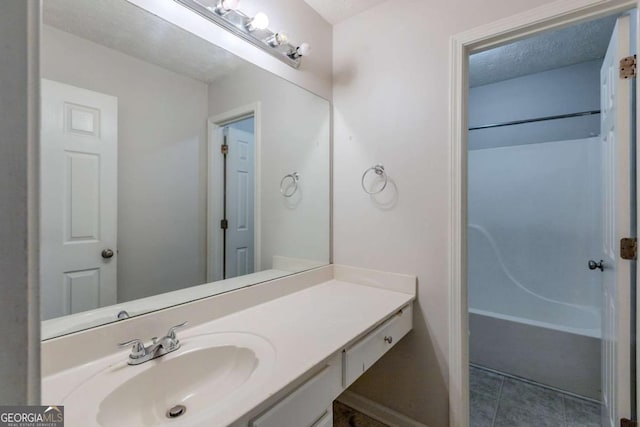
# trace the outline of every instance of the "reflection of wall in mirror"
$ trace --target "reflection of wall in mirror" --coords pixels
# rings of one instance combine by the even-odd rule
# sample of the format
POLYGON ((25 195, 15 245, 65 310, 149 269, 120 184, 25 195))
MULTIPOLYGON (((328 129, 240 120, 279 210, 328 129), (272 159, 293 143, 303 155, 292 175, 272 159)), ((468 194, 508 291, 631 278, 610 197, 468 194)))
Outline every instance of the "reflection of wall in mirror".
POLYGON ((42 41, 42 77, 115 96, 119 99, 118 212, 118 297, 120 302, 153 295, 203 283, 205 279, 206 157, 207 84, 148 63, 51 27, 44 25, 42 41))
POLYGON ((329 263, 330 220, 329 203, 329 177, 330 111, 328 102, 274 75, 254 67, 247 67, 231 75, 215 80, 209 86, 209 108, 211 115, 217 115, 241 106, 259 102, 261 107, 261 214, 262 228, 261 251, 262 269, 272 268, 273 257, 288 257, 329 263), (295 171, 300 174, 299 191, 288 200, 280 194, 280 182, 283 176, 295 171))

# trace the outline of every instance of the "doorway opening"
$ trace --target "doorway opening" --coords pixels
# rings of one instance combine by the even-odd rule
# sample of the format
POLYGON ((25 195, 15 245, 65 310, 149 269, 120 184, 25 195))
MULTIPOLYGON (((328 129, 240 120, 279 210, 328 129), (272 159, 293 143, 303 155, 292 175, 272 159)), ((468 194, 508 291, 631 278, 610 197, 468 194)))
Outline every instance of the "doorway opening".
POLYGON ((468 393, 470 425, 592 425, 612 427, 635 415, 635 286, 635 261, 622 258, 621 239, 636 236, 635 144, 635 82, 626 74, 626 63, 635 61, 637 17, 635 10, 584 21, 506 44, 476 49, 463 48, 468 64, 456 68, 468 76, 468 86, 461 88, 462 111, 457 119, 462 135, 452 137, 458 144, 460 173, 453 178, 460 183, 459 228, 453 227, 454 249, 453 279, 458 274, 465 312, 461 324, 465 342, 462 346, 462 393, 468 393), (467 375, 469 387, 463 387, 467 375))
POLYGON ((223 212, 221 221, 222 237, 222 275, 223 279, 246 275, 254 272, 254 202, 255 170, 254 118, 251 116, 240 120, 229 123, 223 127, 223 143, 221 147, 221 153, 223 160, 223 178, 222 182, 223 212))
POLYGON ((260 202, 258 197, 260 181, 259 166, 259 110, 256 104, 209 119, 209 150, 208 221, 207 281, 214 281, 228 279, 253 273, 259 269, 260 261, 259 232, 260 202))

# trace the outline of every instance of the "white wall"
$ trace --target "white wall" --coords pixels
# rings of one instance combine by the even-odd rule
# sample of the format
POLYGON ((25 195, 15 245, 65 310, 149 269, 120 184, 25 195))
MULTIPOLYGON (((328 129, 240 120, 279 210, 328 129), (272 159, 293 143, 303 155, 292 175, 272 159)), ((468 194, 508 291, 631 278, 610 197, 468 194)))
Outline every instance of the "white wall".
MULTIPOLYGON (((534 118, 596 110, 600 110, 600 68, 603 60, 595 60, 485 85, 471 88, 469 92, 469 127, 534 118)), ((600 114, 580 117, 539 122, 489 129, 474 130, 469 133, 469 150, 484 148, 584 138, 600 134, 600 114)))
POLYGON ((44 26, 42 46, 42 77, 118 97, 118 302, 126 301, 205 283, 206 205, 206 121, 208 116, 207 87, 205 83, 186 77, 48 26, 44 26))
POLYGON ((251 16, 260 10, 270 17, 270 29, 286 33, 292 43, 301 43, 305 41, 311 44, 313 51, 309 57, 305 58, 300 68, 296 70, 249 43, 241 39, 172 0, 127 0, 132 3, 144 8, 161 17, 206 39, 256 65, 270 71, 327 99, 331 99, 332 93, 332 26, 302 0, 241 0, 240 9, 251 16))
POLYGON ((212 116, 249 104, 260 102, 261 120, 261 174, 261 269, 272 268, 273 255, 318 261, 329 262, 330 214, 329 174, 330 170, 330 107, 327 101, 263 70, 250 66, 232 75, 215 81, 209 85, 209 109, 212 116), (282 177, 295 171, 301 174, 297 192, 290 198, 283 197, 279 190, 282 177))
POLYGON ((0 353, 0 405, 39 404, 40 386, 39 292, 37 274, 38 244, 37 240, 38 206, 34 191, 37 187, 37 173, 33 167, 37 163, 39 118, 38 113, 39 98, 38 63, 39 46, 38 41, 39 4, 35 2, 11 1, 2 3, 0 15, 0 57, 2 61, 0 69, 0 287, 2 294, 0 301, 0 333, 3 341, 0 353))
POLYGON ((449 242, 448 238, 450 181, 448 136, 449 80, 449 39, 453 34, 547 3, 543 0, 434 1, 396 0, 387 2, 334 26, 334 258, 336 263, 416 274, 419 281, 414 330, 352 387, 354 391, 433 427, 447 426, 448 421, 448 264, 449 242), (365 168, 381 161, 397 185, 398 200, 392 208, 377 208, 360 187, 360 177, 365 168))

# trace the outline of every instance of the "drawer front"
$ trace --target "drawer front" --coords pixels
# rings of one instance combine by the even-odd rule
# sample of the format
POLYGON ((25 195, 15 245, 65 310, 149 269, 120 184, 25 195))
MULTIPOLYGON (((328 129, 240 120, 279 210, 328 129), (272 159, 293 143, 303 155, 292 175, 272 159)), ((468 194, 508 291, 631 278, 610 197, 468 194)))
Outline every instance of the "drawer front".
POLYGON ((343 387, 348 387, 403 337, 412 329, 412 304, 406 306, 398 313, 355 344, 343 352, 343 387))
POLYGON ((316 423, 325 419, 327 409, 340 391, 340 363, 333 365, 329 365, 259 417, 250 423, 250 427, 278 427, 291 426, 299 427, 324 426, 316 423))

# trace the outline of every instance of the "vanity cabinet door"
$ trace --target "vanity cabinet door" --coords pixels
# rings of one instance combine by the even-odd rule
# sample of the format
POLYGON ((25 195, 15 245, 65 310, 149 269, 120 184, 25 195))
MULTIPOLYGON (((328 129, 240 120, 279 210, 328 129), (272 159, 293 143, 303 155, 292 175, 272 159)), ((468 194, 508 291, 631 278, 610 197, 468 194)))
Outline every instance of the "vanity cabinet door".
POLYGON ((408 304, 395 315, 352 346, 346 349, 343 353, 343 387, 347 388, 403 337, 412 329, 412 306, 408 304))
POLYGON ((250 427, 322 427, 332 425, 332 411, 329 411, 329 418, 327 418, 327 408, 331 406, 332 402, 341 392, 340 377, 341 371, 339 362, 329 365, 263 414, 250 423, 250 427), (327 419, 331 420, 327 425, 327 419))

